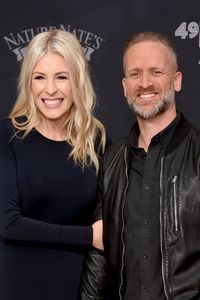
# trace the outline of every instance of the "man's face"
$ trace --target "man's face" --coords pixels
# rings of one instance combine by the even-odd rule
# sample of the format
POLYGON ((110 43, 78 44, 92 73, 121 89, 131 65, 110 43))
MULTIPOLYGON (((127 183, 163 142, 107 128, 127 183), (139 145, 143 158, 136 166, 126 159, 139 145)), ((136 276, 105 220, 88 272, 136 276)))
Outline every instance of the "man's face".
POLYGON ((174 56, 170 49, 161 42, 149 41, 144 41, 136 44, 129 48, 126 54, 124 61, 125 77, 122 81, 125 97, 127 97, 129 106, 133 109, 137 116, 143 119, 151 119, 160 114, 168 110, 170 107, 175 109, 175 91, 180 91, 181 87, 181 81, 182 77, 181 73, 176 71, 176 65, 174 56))

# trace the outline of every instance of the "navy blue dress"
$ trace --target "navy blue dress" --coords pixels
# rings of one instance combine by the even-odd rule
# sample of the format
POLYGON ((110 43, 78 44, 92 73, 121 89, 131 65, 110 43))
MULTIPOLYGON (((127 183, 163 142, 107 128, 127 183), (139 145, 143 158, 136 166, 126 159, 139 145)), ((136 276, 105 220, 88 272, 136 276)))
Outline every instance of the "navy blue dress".
POLYGON ((15 131, 9 119, 0 121, 0 300, 77 300, 82 266, 85 255, 92 243, 92 237, 91 216, 95 201, 97 181, 94 167, 89 167, 83 171, 68 157, 71 150, 70 145, 63 141, 54 141, 46 138, 34 129, 23 140, 13 135, 15 131))

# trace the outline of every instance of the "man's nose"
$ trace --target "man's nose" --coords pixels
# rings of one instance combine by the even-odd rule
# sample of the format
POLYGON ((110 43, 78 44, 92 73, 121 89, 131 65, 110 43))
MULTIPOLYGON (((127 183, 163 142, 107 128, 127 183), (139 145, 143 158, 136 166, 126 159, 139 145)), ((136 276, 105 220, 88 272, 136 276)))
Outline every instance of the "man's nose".
POLYGON ((150 74, 142 74, 140 80, 140 86, 145 89, 148 88, 148 87, 153 85, 153 83, 152 78, 150 74))

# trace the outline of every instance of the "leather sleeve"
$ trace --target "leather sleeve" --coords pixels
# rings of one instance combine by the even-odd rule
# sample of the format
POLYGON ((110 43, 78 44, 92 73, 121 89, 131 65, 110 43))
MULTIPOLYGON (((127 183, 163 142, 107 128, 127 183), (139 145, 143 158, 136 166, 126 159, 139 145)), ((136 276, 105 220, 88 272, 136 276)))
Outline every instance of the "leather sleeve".
MULTIPOLYGON (((81 285, 80 289, 81 293, 80 300, 101 300, 105 299, 104 295, 106 283, 106 260, 104 254, 104 252, 92 247, 89 251, 85 259, 82 274, 81 285)), ((98 188, 96 205, 93 216, 93 222, 102 219, 102 185, 103 175, 102 177, 103 171, 102 172, 103 167, 101 163, 98 179, 98 188)))
POLYGON ((101 300, 105 299, 104 296, 105 287, 106 281, 106 264, 104 254, 101 250, 101 252, 93 247, 89 252, 87 258, 86 256, 84 267, 83 265, 82 279, 80 291, 80 299, 83 300, 101 300))

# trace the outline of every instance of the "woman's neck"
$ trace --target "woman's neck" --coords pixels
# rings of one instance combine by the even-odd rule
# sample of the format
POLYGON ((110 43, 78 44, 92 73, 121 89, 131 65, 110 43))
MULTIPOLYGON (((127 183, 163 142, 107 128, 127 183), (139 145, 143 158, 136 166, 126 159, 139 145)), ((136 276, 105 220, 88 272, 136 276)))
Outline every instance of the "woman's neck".
POLYGON ((68 136, 67 134, 67 130, 65 126, 59 122, 48 120, 43 120, 36 126, 36 130, 42 134, 44 136, 50 139, 57 141, 61 141, 66 140, 68 136))

